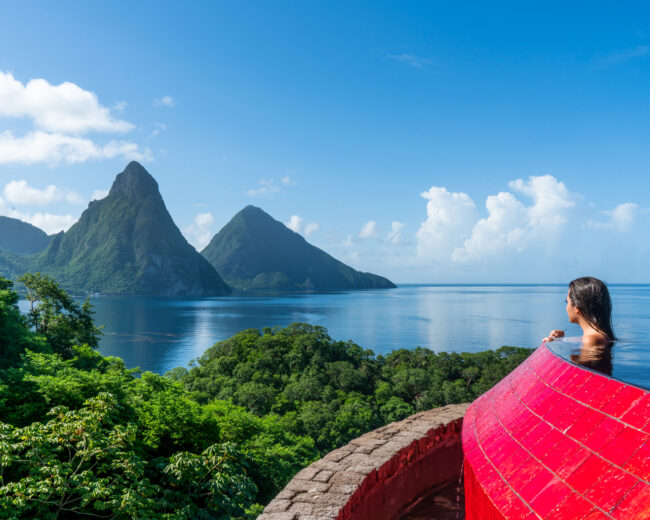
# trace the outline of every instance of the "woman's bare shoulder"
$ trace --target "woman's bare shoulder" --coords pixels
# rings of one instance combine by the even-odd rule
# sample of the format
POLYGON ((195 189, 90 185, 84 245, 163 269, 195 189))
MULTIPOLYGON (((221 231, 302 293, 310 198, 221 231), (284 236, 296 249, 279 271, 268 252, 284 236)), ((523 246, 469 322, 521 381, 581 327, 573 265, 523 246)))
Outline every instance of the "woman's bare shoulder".
POLYGON ((583 345, 588 347, 601 346, 607 346, 610 342, 608 338, 605 334, 595 333, 587 334, 583 335, 582 340, 583 345))

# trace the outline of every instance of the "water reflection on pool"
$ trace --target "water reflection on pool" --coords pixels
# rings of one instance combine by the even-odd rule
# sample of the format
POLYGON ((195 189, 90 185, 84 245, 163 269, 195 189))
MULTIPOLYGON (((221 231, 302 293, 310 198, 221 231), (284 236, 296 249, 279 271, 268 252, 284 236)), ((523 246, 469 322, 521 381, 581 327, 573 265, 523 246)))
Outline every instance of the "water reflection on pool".
POLYGON ((650 389, 650 360, 648 356, 643 354, 645 350, 643 346, 622 338, 611 346, 599 347, 585 347, 579 337, 568 337, 553 341, 548 344, 551 350, 565 359, 573 363, 636 386, 650 389))

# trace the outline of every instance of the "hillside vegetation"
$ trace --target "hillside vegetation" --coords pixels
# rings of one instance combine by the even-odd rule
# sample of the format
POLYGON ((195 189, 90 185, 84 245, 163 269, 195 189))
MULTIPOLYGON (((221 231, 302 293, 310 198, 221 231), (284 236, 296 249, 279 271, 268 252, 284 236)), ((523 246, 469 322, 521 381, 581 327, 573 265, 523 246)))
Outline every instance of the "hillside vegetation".
POLYGON ((30 271, 39 271, 55 277, 62 286, 75 294, 98 292, 109 294, 126 294, 212 296, 226 294, 231 291, 215 270, 185 239, 169 214, 153 177, 137 162, 131 162, 116 178, 107 197, 91 202, 79 219, 67 232, 56 234, 45 250, 37 254, 19 258, 5 253, 0 256, 0 273, 9 278, 30 271))
POLYGON ((0 250, 23 255, 36 253, 45 249, 49 243, 52 237, 47 235, 44 231, 30 224, 17 219, 4 216, 0 216, 0 250))
POLYGON ((436 354, 425 349, 399 350, 383 358, 353 343, 332 340, 324 328, 297 323, 283 329, 247 330, 215 345, 190 369, 178 368, 165 376, 126 368, 119 358, 101 356, 95 351, 101 332, 92 321, 92 306, 75 302, 51 279, 39 274, 21 278, 33 306, 27 315, 21 315, 17 307, 18 297, 9 280, 0 281, 0 518, 139 518, 188 519, 254 518, 294 474, 327 451, 375 427, 429 407, 471 400, 498 381, 531 353, 525 349, 509 347, 475 354, 436 354))
POLYGON ((320 249, 310 244, 299 234, 294 232, 259 208, 249 205, 235 215, 214 237, 201 253, 230 285, 240 290, 321 290, 395 288, 394 284, 384 277, 358 271, 342 263, 320 249))

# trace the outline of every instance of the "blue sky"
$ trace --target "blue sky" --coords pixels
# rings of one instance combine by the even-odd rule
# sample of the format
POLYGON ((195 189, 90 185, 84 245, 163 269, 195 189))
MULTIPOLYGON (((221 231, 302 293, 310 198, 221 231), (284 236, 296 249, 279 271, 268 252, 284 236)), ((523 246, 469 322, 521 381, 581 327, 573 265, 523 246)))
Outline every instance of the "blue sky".
POLYGON ((648 143, 650 136, 650 9, 642 3, 543 3, 536 7, 515 3, 296 2, 3 2, 0 6, 0 213, 31 221, 50 232, 69 226, 132 157, 141 161, 157 180, 170 212, 189 240, 199 248, 242 207, 253 203, 307 236, 308 240, 359 269, 377 272, 400 282, 562 282, 587 273, 614 282, 650 282, 650 158, 648 143))

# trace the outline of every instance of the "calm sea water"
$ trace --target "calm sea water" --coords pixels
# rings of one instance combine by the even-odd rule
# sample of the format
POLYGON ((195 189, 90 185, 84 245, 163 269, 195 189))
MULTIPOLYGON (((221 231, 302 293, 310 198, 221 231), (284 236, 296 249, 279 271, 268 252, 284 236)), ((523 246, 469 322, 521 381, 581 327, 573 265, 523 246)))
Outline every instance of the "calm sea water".
MULTIPOLYGON (((552 328, 565 329, 567 335, 579 336, 579 327, 569 324, 565 312, 566 285, 402 285, 396 289, 386 290, 246 297, 179 299, 140 297, 93 297, 96 323, 105 325, 100 347, 102 354, 122 357, 128 366, 161 373, 177 366, 185 366, 217 341, 224 339, 243 329, 282 326, 295 322, 305 322, 326 327, 331 337, 338 340, 351 340, 380 354, 399 348, 427 347, 437 351, 474 352, 506 345, 536 347, 552 328)), ((615 377, 650 378, 650 285, 611 285, 610 289, 614 304, 614 329, 621 340, 615 348, 615 377)))

